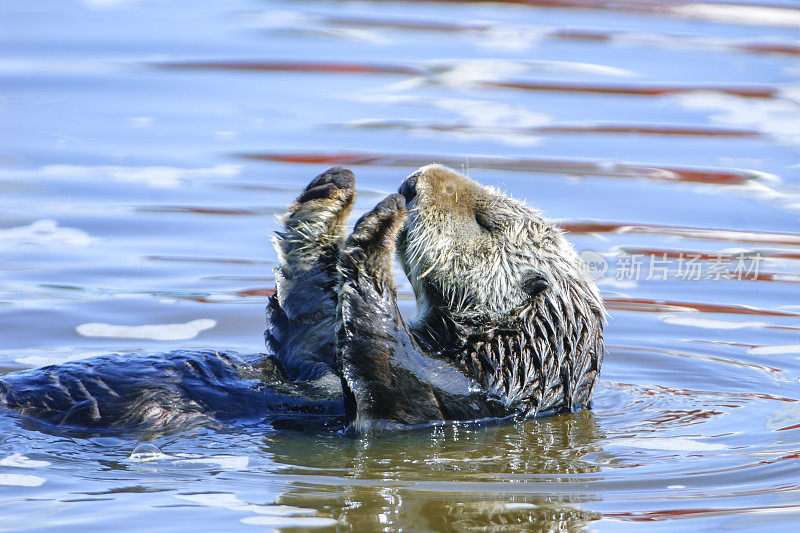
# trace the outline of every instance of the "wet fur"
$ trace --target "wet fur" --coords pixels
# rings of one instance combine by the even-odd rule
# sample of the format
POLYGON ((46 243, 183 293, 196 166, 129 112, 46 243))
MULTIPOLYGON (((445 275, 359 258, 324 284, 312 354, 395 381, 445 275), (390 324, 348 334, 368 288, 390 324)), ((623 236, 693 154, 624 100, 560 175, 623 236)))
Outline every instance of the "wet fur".
POLYGON ((604 305, 592 281, 586 277, 579 258, 560 230, 543 218, 539 212, 489 187, 485 187, 444 166, 430 164, 408 179, 404 191, 410 198, 409 220, 398 244, 398 256, 416 292, 419 314, 410 328, 424 350, 451 359, 484 390, 501 398, 503 403, 524 416, 579 409, 588 404, 596 377, 602 365, 604 305), (409 194, 409 182, 413 182, 414 194, 409 194))
POLYGON ((311 429, 342 427, 344 416, 340 378, 335 370, 336 263, 343 232, 355 195, 355 180, 350 170, 334 168, 314 178, 282 217, 283 230, 277 234, 275 243, 279 258, 276 293, 268 302, 265 340, 272 354, 241 355, 228 351, 178 351, 158 354, 102 356, 0 376, 0 406, 63 428, 174 430, 221 421, 264 420, 274 426, 311 429))
POLYGON ((522 203, 480 185, 446 167, 430 165, 411 175, 401 187, 402 195, 392 195, 361 219, 344 245, 339 262, 340 277, 337 328, 337 349, 342 370, 350 431, 357 433, 450 420, 536 416, 577 410, 588 405, 602 363, 604 306, 593 284, 583 274, 579 258, 558 229, 522 203), (419 316, 406 326, 397 308, 391 261, 395 251, 415 291, 419 316))
POLYGON ((279 258, 276 291, 267 308, 266 344, 272 354, 242 357, 230 352, 174 352, 142 356, 107 356, 1 376, 0 404, 54 424, 87 427, 180 427, 220 420, 265 419, 277 427, 343 427, 352 435, 445 422, 525 417, 579 409, 588 404, 602 358, 603 305, 593 285, 581 275, 579 259, 559 231, 532 209, 439 165, 420 168, 401 188, 358 221, 351 235, 344 240, 344 228, 353 203, 356 185, 351 171, 337 167, 315 178, 289 208, 275 242, 279 258), (420 315, 407 326, 398 312, 392 264, 396 253, 414 288, 420 315))

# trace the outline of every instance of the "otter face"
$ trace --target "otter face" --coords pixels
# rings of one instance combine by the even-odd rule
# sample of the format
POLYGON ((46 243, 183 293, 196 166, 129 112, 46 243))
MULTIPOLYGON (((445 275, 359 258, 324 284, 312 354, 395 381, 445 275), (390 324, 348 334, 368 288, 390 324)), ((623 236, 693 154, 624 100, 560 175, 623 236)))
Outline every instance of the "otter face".
POLYGON ((407 199, 408 221, 398 240, 398 257, 414 289, 420 316, 436 311, 445 311, 455 319, 497 319, 544 291, 559 293, 573 280, 584 282, 579 259, 559 230, 548 223, 538 212, 490 187, 483 186, 449 168, 439 165, 429 165, 419 169, 406 179, 399 191, 407 199))

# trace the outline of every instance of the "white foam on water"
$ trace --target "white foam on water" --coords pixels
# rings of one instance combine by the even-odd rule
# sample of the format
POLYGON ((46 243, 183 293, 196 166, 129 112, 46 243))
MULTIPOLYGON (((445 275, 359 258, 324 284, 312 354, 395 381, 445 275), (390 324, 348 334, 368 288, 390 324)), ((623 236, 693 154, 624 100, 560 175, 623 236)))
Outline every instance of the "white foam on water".
POLYGON ((39 367, 57 364, 61 364, 70 361, 78 360, 106 354, 109 352, 84 352, 82 353, 43 355, 34 355, 19 357, 14 359, 15 362, 21 364, 33 367, 39 367))
POLYGON ((170 324, 161 324, 134 326, 116 325, 101 323, 85 323, 76 327, 76 332, 85 337, 101 337, 158 340, 185 340, 194 338, 201 332, 215 327, 217 323, 214 319, 197 319, 186 323, 170 324))
POLYGON ((21 454, 13 454, 13 455, 0 459, 0 466, 24 468, 40 468, 48 466, 52 463, 45 461, 33 460, 21 454))
POLYGON ((477 83, 488 81, 496 81, 516 77, 520 74, 530 71, 564 73, 585 73, 593 75, 598 75, 618 77, 631 77, 635 74, 625 69, 603 65, 590 63, 559 61, 522 61, 487 59, 475 59, 473 60, 459 60, 439 63, 435 62, 431 63, 430 70, 435 73, 437 81, 449 86, 471 86, 477 83))
POLYGON ((230 178, 239 175, 242 169, 241 165, 229 164, 222 164, 205 168, 186 168, 171 166, 152 166, 138 167, 116 166, 88 166, 61 164, 47 165, 34 169, 6 169, 0 170, 0 177, 6 177, 10 179, 30 178, 63 179, 101 180, 103 179, 129 183, 141 183, 154 188, 175 188, 186 182, 194 179, 217 178, 230 178))
MULTIPOLYGON (((471 141, 490 140, 516 146, 528 146, 541 144, 542 136, 533 135, 526 131, 514 131, 538 127, 554 123, 552 117, 545 113, 531 111, 522 106, 500 102, 463 98, 438 98, 382 93, 380 94, 361 94, 356 99, 361 101, 426 106, 453 112, 459 125, 467 126, 465 130, 437 131, 433 133, 437 136, 445 135, 471 141)), ((419 129, 422 133, 430 134, 425 128, 426 124, 421 122, 419 129)), ((369 119, 352 122, 355 125, 369 124, 369 119)))
POLYGON ((760 346, 748 349, 748 352, 752 354, 763 355, 797 354, 800 354, 800 344, 791 344, 787 345, 782 345, 760 346))
POLYGON ((665 437, 663 438, 654 437, 650 438, 633 438, 611 439, 604 441, 603 445, 626 447, 653 450, 676 451, 713 451, 724 450, 728 448, 726 445, 713 443, 700 442, 685 438, 679 437, 665 437))
POLYGON ((775 6, 728 5, 701 3, 691 3, 685 5, 672 7, 671 11, 681 15, 709 20, 749 25, 763 25, 800 27, 800 10, 775 6))
POLYGON ((680 94, 673 96, 681 107, 692 110, 706 110, 714 113, 709 117, 717 123, 754 128, 758 131, 770 135, 787 144, 797 146, 800 142, 800 124, 796 118, 800 108, 798 103, 788 98, 776 99, 757 99, 711 91, 686 94, 680 94))
POLYGON ((527 503, 519 502, 521 503, 512 502, 510 503, 505 503, 505 508, 511 510, 529 510, 536 509, 537 505, 531 503, 527 503))
POLYGON ((231 493, 199 493, 197 494, 175 494, 174 496, 179 499, 213 507, 221 507, 232 510, 250 512, 266 516, 285 518, 297 515, 308 515, 315 514, 317 510, 283 505, 269 505, 255 504, 242 500, 231 493))
POLYGON ((96 244, 100 239, 92 237, 87 233, 78 229, 59 226, 55 220, 49 219, 41 219, 33 222, 29 225, 0 229, 0 249, 8 249, 22 245, 55 248, 64 246, 77 247, 85 247, 96 244))
POLYGON ((185 464, 209 465, 228 470, 242 470, 247 468, 249 464, 249 457, 245 456, 231 455, 214 455, 206 457, 183 453, 178 453, 171 455, 164 453, 157 447, 149 443, 142 443, 137 446, 128 458, 131 463, 152 463, 162 461, 168 461, 173 465, 179 466, 185 464))
POLYGON ((4 474, 0 473, 0 485, 31 487, 37 487, 46 482, 46 479, 38 476, 18 474, 4 474))
POLYGON ((636 77, 637 74, 629 70, 617 67, 606 65, 592 63, 561 61, 528 61, 526 64, 537 70, 564 73, 581 73, 613 77, 636 77))
POLYGON ((762 328, 768 326, 768 323, 755 321, 733 321, 716 319, 704 318, 691 315, 662 315, 661 320, 669 324, 690 326, 707 329, 724 329, 726 330, 752 328, 762 328))
POLYGON ((317 517, 285 517, 263 516, 242 518, 240 522, 248 525, 269 526, 279 528, 297 528, 330 527, 338 524, 339 522, 333 518, 317 517))
POLYGON ((223 469, 236 470, 242 470, 247 468, 249 464, 249 459, 247 456, 225 455, 215 455, 213 456, 195 458, 181 459, 175 462, 216 465, 223 469))
POLYGON ((552 117, 545 113, 530 111, 522 106, 500 102, 482 100, 458 98, 434 98, 397 95, 393 96, 385 95, 396 103, 424 105, 456 113, 461 120, 468 126, 489 128, 493 127, 511 129, 533 128, 553 123, 552 117))
POLYGON ((327 36, 332 36, 357 41, 366 42, 375 45, 385 45, 392 44, 393 41, 387 37, 385 33, 380 31, 351 28, 327 28, 318 31, 327 36))

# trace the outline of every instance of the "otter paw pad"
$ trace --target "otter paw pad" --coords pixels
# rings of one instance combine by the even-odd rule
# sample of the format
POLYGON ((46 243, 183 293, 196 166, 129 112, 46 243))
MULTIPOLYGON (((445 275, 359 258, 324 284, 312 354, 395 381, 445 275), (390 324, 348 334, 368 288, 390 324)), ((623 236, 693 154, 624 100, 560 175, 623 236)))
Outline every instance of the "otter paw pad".
POLYGON ((348 200, 352 198, 355 192, 355 178, 353 173, 348 169, 341 167, 334 167, 321 174, 313 179, 297 199, 297 203, 300 204, 319 199, 337 199, 348 200))

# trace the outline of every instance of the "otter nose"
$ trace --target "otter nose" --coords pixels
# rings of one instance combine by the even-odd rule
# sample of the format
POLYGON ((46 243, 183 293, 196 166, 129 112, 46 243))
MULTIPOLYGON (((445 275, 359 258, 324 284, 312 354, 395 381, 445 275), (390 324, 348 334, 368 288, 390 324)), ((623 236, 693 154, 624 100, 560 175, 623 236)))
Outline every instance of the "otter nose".
POLYGON ((401 185, 398 192, 406 199, 406 203, 410 203, 417 193, 416 189, 419 173, 414 173, 407 178, 401 185))

